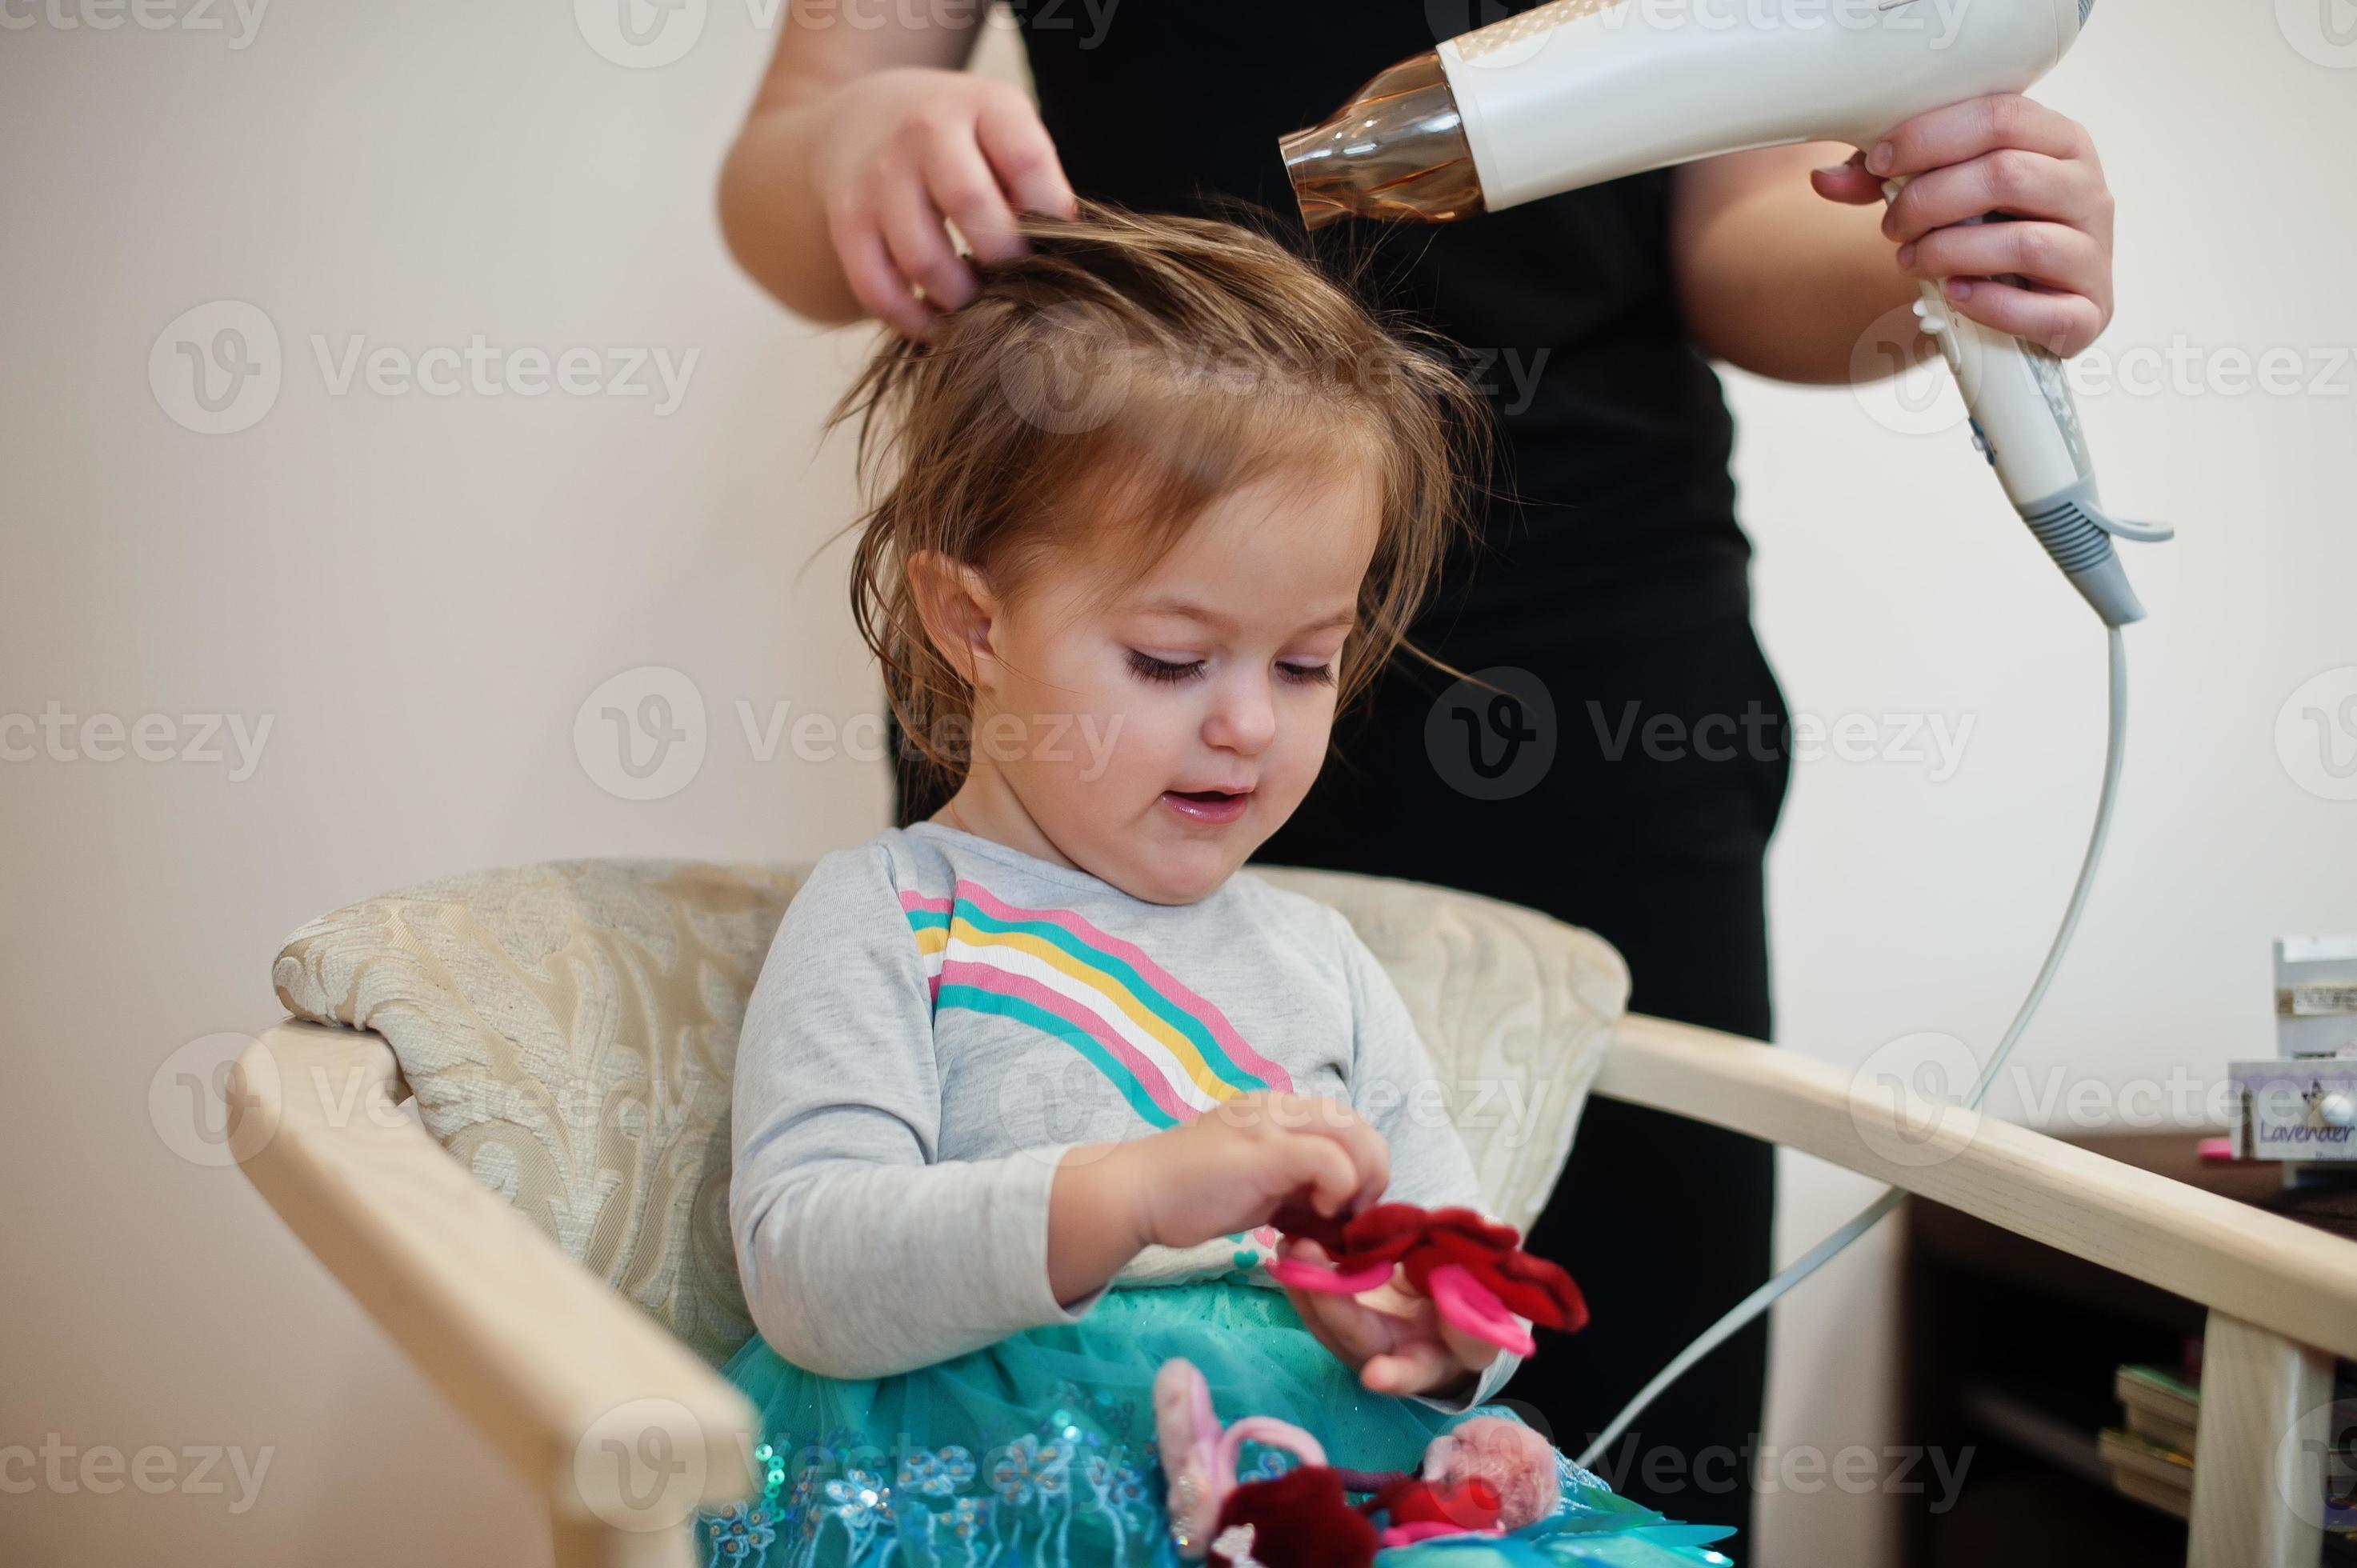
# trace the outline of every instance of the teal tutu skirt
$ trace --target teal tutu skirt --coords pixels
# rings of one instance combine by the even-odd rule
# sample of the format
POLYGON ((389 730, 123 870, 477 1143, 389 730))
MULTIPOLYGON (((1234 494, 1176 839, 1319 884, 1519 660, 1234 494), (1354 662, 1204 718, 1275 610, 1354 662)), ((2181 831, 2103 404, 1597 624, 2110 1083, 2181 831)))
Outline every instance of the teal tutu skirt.
MULTIPOLYGON (((849 1380, 816 1376, 785 1362, 756 1334, 724 1369, 761 1414, 752 1499, 696 1520, 703 1561, 718 1568, 1181 1568, 1165 1510, 1167 1482, 1157 1460, 1152 1385, 1163 1361, 1182 1355, 1202 1371, 1222 1424, 1248 1414, 1276 1416, 1316 1436, 1332 1464, 1358 1469, 1414 1471, 1433 1437, 1469 1417, 1368 1390, 1308 1331, 1282 1291, 1212 1280, 1178 1285, 1111 1290, 1078 1324, 1038 1327, 960 1357, 887 1379, 849 1380)), ((1563 1498, 1555 1515, 1502 1536, 1448 1536, 1380 1552, 1375 1568, 1652 1568, 1731 1562, 1704 1544, 1731 1532, 1722 1528, 1677 1524, 1616 1494, 1557 1451, 1563 1498)), ((1239 1479, 1280 1474, 1297 1461, 1288 1452, 1245 1444, 1239 1479)), ((1509 1406, 1489 1405, 1482 1413, 1516 1416, 1509 1406)))

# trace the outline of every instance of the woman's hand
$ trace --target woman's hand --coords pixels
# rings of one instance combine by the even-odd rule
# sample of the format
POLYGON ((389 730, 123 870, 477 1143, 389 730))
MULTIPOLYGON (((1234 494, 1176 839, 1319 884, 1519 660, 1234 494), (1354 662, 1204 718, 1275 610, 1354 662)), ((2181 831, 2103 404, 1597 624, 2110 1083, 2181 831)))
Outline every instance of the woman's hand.
MULTIPOLYGON (((1340 1360, 1359 1372, 1363 1387, 1387 1394, 1451 1397, 1463 1393, 1497 1356, 1497 1347, 1463 1332, 1440 1316, 1432 1301, 1409 1284, 1405 1270, 1395 1268, 1391 1282, 1352 1297, 1287 1285, 1287 1296, 1309 1331, 1340 1360)), ((1327 1265, 1333 1261, 1314 1240, 1287 1236, 1279 1244, 1280 1256, 1327 1265)))
POLYGON ((1031 100, 1018 88, 957 70, 895 67, 849 80, 828 97, 823 111, 830 131, 812 146, 812 177, 845 277, 862 306, 905 336, 922 338, 942 315, 971 301, 978 286, 973 271, 952 246, 942 220, 953 221, 975 257, 986 263, 1022 253, 1027 245, 1014 231, 1018 210, 1071 217, 1078 208, 1054 147, 1031 100))
POLYGON ((1898 265, 1919 279, 1949 279, 1945 294, 1959 314, 2067 357, 2091 345, 2111 319, 2114 202, 2089 134, 2080 124, 2019 94, 1981 97, 1914 117, 1894 128, 1874 147, 1812 176, 1819 194, 1850 205, 1881 201, 1884 179, 1903 177, 1908 181, 1883 218, 1883 232, 1899 244, 1898 265), (1989 212, 2013 220, 1970 224, 1964 220, 1989 212), (2028 285, 1997 280, 2001 274, 2015 274, 2028 285))

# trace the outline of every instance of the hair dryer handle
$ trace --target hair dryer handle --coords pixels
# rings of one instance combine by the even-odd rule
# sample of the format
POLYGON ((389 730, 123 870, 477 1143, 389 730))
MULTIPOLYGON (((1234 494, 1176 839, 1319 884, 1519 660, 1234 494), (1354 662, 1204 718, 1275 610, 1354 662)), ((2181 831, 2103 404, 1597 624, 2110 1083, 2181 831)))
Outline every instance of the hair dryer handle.
MULTIPOLYGON (((2166 540, 2174 534, 2169 526, 2115 520, 2103 510, 2080 420, 2059 359, 2052 353, 1961 316, 1946 301, 1941 282, 1923 281, 1915 312, 1923 331, 1934 338, 1956 381, 1971 418, 1974 444, 1986 456, 2014 507, 2048 553, 2108 625, 2120 626, 2142 618, 2144 613, 2113 547, 2113 535, 2144 541, 2166 540)), ((1885 199, 1895 198, 1904 181, 1886 181, 1885 199)))

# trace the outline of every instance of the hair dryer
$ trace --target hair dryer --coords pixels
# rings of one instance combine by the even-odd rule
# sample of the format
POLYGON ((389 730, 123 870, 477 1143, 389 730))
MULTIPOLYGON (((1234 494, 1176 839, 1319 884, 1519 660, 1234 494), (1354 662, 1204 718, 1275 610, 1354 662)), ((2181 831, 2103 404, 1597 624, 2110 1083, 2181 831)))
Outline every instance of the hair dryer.
MULTIPOLYGON (((1951 11, 1934 0, 1770 0, 1743 6, 1710 0, 1557 0, 1462 35, 1380 73, 1328 121, 1279 140, 1306 224, 1313 229, 1347 215, 1442 222, 1716 154, 1813 140, 1840 140, 1863 148, 1905 118, 1972 97, 2027 89, 2074 42, 2093 0, 1965 0, 1951 11)), ((1925 283, 1915 312, 1959 381, 1976 441, 2033 535, 2110 627, 2143 617, 2111 539, 2166 540, 2171 529, 2107 516, 2061 364, 2051 353, 1955 315, 1934 283, 1925 283)))

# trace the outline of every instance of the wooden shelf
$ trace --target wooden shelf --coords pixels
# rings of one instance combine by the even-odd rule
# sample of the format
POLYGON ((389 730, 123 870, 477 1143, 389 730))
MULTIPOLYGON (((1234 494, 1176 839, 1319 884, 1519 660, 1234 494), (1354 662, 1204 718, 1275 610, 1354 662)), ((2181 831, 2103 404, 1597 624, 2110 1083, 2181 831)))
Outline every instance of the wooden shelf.
MULTIPOLYGON (((1934 1513, 1929 1495, 1909 1511, 1903 1560, 1913 1568, 2000 1562, 2007 1568, 2182 1563, 2188 1541, 2185 1524, 2113 1491, 2102 1466, 2091 1462, 2096 1431, 2120 1419, 2112 1380, 2122 1361, 2174 1364, 2206 1321, 2201 1306, 1918 1197, 1908 1200, 1902 1290, 1906 1442, 1972 1457, 1953 1508, 1934 1513)), ((2072 1139, 2113 1159, 2345 1235, 2357 1234, 2357 1193, 2347 1189, 2285 1192, 2276 1165, 2204 1164, 2196 1155, 2199 1134, 2176 1133, 2072 1139)))

